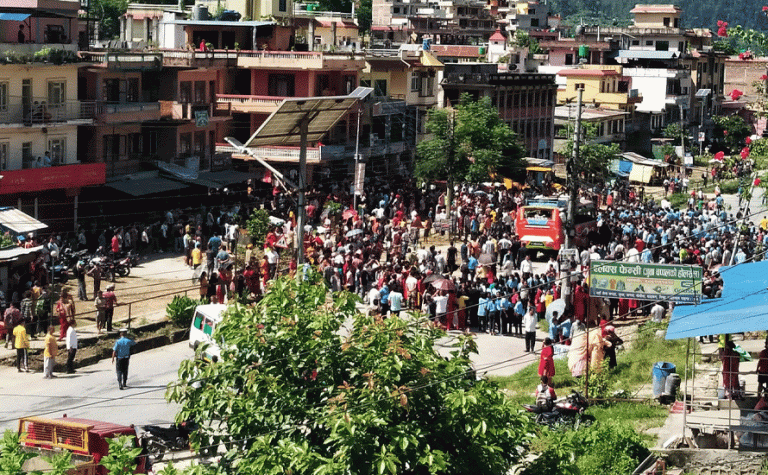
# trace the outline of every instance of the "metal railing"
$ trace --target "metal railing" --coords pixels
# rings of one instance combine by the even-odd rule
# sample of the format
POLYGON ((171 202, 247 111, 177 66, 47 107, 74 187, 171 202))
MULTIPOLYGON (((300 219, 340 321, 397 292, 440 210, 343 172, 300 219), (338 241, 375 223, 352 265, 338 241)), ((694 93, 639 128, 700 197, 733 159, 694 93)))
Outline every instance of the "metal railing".
POLYGON ((74 121, 86 121, 94 119, 96 111, 96 102, 70 101, 52 104, 44 101, 36 101, 29 105, 16 103, 0 106, 0 124, 22 124, 26 126, 41 125, 52 125, 74 121))

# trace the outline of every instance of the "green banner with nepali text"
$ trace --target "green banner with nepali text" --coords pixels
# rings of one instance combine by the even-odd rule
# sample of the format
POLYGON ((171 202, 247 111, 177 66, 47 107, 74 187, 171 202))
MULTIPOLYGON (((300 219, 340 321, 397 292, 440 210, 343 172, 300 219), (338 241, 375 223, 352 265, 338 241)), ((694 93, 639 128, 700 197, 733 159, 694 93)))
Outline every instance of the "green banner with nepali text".
POLYGON ((636 299, 645 300, 664 300, 679 303, 699 303, 701 299, 703 270, 700 266, 633 263, 595 260, 590 263, 589 283, 590 287, 590 296, 595 297, 636 299))

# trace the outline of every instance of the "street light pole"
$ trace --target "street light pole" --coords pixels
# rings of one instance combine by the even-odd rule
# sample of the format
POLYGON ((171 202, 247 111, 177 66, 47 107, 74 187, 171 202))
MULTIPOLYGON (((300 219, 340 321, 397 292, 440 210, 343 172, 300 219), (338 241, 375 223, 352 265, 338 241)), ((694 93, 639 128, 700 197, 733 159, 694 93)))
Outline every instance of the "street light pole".
POLYGON ((297 259, 298 265, 304 265, 304 251, 303 247, 304 233, 304 229, 306 221, 306 200, 307 172, 306 168, 307 152, 307 139, 309 120, 309 115, 304 115, 300 122, 300 149, 299 162, 298 195, 297 246, 298 254, 297 259))
MULTIPOLYGON (((567 206, 567 220, 565 228, 565 249, 572 249, 575 232, 575 215, 577 204, 579 187, 575 167, 580 158, 581 125, 582 109, 583 88, 577 89, 577 104, 576 119, 573 136, 573 152, 566 165, 567 179, 569 194, 569 198, 567 206)), ((570 299, 571 269, 567 269, 567 276, 564 282, 563 289, 563 295, 567 305, 570 299)))
MULTIPOLYGON (((354 165, 353 182, 353 209, 357 210, 358 201, 357 184, 358 180, 359 166, 359 146, 360 126, 362 110, 362 106, 360 103, 357 116, 356 138, 355 145, 354 165)), ((360 177, 361 181, 364 178, 360 177)))

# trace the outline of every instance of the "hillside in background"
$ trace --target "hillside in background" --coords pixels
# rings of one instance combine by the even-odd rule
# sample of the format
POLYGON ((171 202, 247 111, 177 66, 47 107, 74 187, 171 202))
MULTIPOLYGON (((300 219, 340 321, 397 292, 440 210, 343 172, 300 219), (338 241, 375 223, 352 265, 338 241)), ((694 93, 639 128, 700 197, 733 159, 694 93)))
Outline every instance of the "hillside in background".
POLYGON ((637 3, 674 3, 683 8, 683 26, 689 28, 709 28, 716 32, 718 20, 728 21, 731 27, 739 24, 746 28, 751 28, 761 31, 768 31, 768 17, 762 13, 762 7, 768 4, 768 0, 698 0, 694 2, 669 2, 657 1, 639 2, 635 0, 550 0, 550 11, 559 13, 571 24, 579 24, 581 19, 587 24, 595 24, 625 26, 631 23, 632 16, 629 12, 637 3))

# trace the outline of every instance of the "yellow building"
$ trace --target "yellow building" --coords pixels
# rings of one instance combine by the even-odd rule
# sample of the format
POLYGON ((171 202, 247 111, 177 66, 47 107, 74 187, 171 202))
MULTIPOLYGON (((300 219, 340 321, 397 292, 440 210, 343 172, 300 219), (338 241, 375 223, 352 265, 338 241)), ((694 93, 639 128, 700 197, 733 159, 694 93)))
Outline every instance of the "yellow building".
POLYGON ((92 123, 94 111, 94 104, 82 103, 77 100, 78 70, 79 65, 75 63, 58 65, 34 62, 26 64, 0 64, 0 167, 3 171, 37 167, 38 158, 43 159, 48 152, 53 166, 77 163, 77 126, 92 123))
POLYGON ((682 11, 679 7, 669 4, 639 4, 629 12, 634 15, 634 28, 679 28, 680 18, 682 11))
POLYGON ((559 71, 558 75, 566 78, 566 87, 558 90, 557 99, 560 105, 573 102, 577 99, 578 89, 583 89, 583 103, 590 106, 633 113, 637 103, 642 101, 642 97, 629 87, 629 78, 623 77, 621 66, 612 66, 598 65, 594 68, 572 69, 566 69, 559 71))

